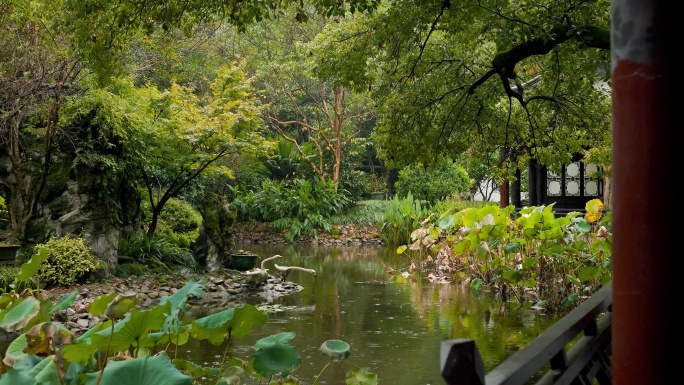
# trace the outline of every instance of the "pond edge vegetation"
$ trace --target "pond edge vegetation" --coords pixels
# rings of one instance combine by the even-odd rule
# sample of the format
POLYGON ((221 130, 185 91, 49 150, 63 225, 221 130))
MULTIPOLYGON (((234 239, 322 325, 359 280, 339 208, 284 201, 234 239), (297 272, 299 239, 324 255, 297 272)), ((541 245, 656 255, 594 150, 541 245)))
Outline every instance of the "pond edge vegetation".
MULTIPOLYGON (((45 382, 70 384, 107 384, 115 378, 119 380, 144 366, 144 375, 149 377, 172 378, 174 384, 193 384, 201 378, 211 378, 211 384, 234 384, 248 377, 295 384, 300 383, 292 373, 301 363, 301 358, 289 341, 296 336, 292 332, 283 332, 260 340, 253 346, 254 353, 249 361, 223 356, 221 368, 204 368, 184 357, 173 356, 173 345, 182 345, 192 338, 205 339, 215 344, 249 335, 253 327, 267 323, 267 311, 251 305, 242 305, 192 321, 182 320, 186 302, 190 296, 201 297, 206 289, 203 282, 192 279, 175 294, 161 298, 156 306, 143 310, 136 309, 136 299, 113 293, 99 297, 87 307, 92 316, 106 315, 105 320, 78 337, 52 318, 56 312, 67 308, 79 294, 76 290, 54 303, 41 294, 42 280, 49 281, 44 266, 52 251, 49 243, 37 246, 30 260, 20 266, 8 290, 0 296, 0 330, 20 334, 10 345, 5 355, 0 384, 31 384, 45 382)), ((552 206, 527 207, 516 212, 513 206, 501 208, 491 203, 458 210, 448 209, 437 215, 409 194, 405 199, 395 198, 384 203, 384 223, 378 226, 384 240, 397 246, 397 252, 407 257, 406 268, 400 273, 424 275, 448 283, 467 284, 476 293, 493 290, 505 301, 517 300, 521 305, 557 313, 569 310, 587 298, 610 280, 611 232, 611 214, 604 212, 601 200, 588 201, 585 214, 574 212, 562 217, 555 217, 552 206)), ((355 367, 347 376, 348 384, 377 384, 376 375, 355 367)))

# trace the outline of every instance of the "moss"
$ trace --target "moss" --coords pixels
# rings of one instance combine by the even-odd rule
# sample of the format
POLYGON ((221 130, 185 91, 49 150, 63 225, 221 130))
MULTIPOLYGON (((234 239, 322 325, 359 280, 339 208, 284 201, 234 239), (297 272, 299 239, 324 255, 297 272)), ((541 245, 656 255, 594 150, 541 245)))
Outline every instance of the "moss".
POLYGON ((333 226, 330 232, 331 238, 335 239, 339 239, 341 234, 340 230, 338 226, 333 226))
MULTIPOLYGON (((180 199, 171 198, 164 206, 162 211, 159 216, 157 226, 157 231, 166 235, 174 234, 183 236, 187 239, 187 243, 199 236, 199 228, 202 223, 202 215, 188 203, 180 199)), ((148 225, 152 217, 151 207, 149 201, 145 201, 141 206, 143 210, 144 215, 147 220, 145 224, 148 225)), ((179 239, 183 243, 186 239, 179 239)), ((185 244, 179 244, 180 247, 185 244)))
POLYGON ((58 198, 67 188, 70 176, 70 168, 68 164, 60 162, 56 162, 51 166, 48 181, 42 195, 42 199, 46 202, 50 202, 58 198))
POLYGON ((220 249, 226 251, 232 249, 233 245, 232 235, 233 231, 233 227, 237 218, 237 208, 232 204, 227 202, 216 194, 208 194, 206 198, 202 213, 203 221, 203 225, 208 236, 220 249))

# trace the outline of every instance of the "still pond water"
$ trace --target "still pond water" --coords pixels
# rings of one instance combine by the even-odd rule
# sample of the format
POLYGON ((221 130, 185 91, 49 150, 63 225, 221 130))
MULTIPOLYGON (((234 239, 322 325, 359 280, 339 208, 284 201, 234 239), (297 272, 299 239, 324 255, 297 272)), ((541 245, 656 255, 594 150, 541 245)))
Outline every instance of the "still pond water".
MULTIPOLYGON (((229 341, 228 354, 246 360, 254 353, 251 347, 258 339, 282 332, 293 332, 297 335, 290 341, 302 356, 302 364, 293 374, 304 384, 311 384, 330 359, 317 351, 320 345, 328 339, 342 339, 352 346, 352 354, 348 359, 331 363, 318 380, 319 384, 344 385, 347 372, 356 367, 376 373, 379 384, 422 385, 445 383, 440 374, 440 341, 466 337, 476 341, 487 371, 533 339, 554 322, 553 318, 534 311, 521 309, 514 303, 506 305, 487 296, 475 296, 467 288, 450 284, 433 284, 416 276, 404 279, 399 275, 387 275, 388 267, 398 271, 410 265, 406 256, 398 255, 390 248, 382 246, 339 246, 242 244, 237 247, 256 253, 262 259, 278 254, 284 257, 275 261, 278 265, 299 266, 316 270, 317 276, 301 272, 292 272, 287 279, 302 286, 303 290, 263 304, 263 299, 255 299, 254 305, 274 305, 282 311, 270 313, 266 326, 254 328, 248 337, 229 341)), ((203 365, 219 366, 226 346, 192 341, 179 348, 178 355, 203 365)), ((226 306, 214 305, 212 309, 193 309, 198 317, 223 310, 226 306)), ((265 267, 275 271, 272 262, 267 262, 265 267)))

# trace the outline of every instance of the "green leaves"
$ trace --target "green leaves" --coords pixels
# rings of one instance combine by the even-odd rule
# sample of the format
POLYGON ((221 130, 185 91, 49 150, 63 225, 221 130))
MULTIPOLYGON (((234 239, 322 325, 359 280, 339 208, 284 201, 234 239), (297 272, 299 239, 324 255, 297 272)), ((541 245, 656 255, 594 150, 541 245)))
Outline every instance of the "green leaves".
MULTIPOLYGON (((410 245, 412 250, 426 251, 431 255, 449 255, 449 262, 458 261, 457 269, 450 270, 454 277, 471 277, 471 288, 478 290, 486 284, 509 288, 522 302, 531 299, 541 302, 538 298, 530 298, 525 294, 532 288, 536 295, 542 294, 544 303, 548 310, 564 309, 575 303, 573 294, 584 295, 601 287, 610 279, 610 264, 611 246, 610 233, 606 226, 610 228, 610 217, 593 218, 591 224, 577 212, 558 217, 554 214, 553 205, 523 208, 513 216, 514 205, 502 209, 492 204, 481 208, 469 208, 453 213, 440 215, 437 226, 429 222, 413 231, 413 235, 430 233, 430 238, 442 240, 436 248, 422 238, 410 245), (566 278, 561 282, 552 278, 559 276, 566 278), (440 229, 437 235, 431 233, 436 229, 440 229)), ((600 203, 592 202, 591 206, 599 212, 600 203)), ((400 246, 397 251, 405 251, 407 246, 400 246)))
POLYGON ((9 332, 18 331, 28 324, 39 312, 40 308, 40 303, 35 297, 22 297, 13 303, 7 308, 0 313, 0 329, 3 329, 9 332))
POLYGON ((48 257, 48 249, 44 247, 36 248, 35 253, 31 257, 29 261, 21 265, 19 273, 15 277, 15 283, 11 286, 14 287, 18 281, 24 281, 32 277, 37 274, 40 268, 41 263, 48 257))
POLYGON ((53 313, 58 311, 67 309, 73 302, 78 294, 78 290, 73 291, 67 295, 63 296, 59 301, 59 302, 55 304, 50 308, 49 313, 53 313))
MULTIPOLYGON (((4 363, 11 368, 0 376, 0 385, 80 384, 183 385, 193 385, 193 378, 212 377, 220 384, 246 381, 249 375, 262 377, 277 376, 284 378, 301 365, 301 356, 289 342, 296 336, 294 332, 283 332, 258 340, 253 347, 255 351, 248 365, 235 357, 227 360, 229 368, 202 367, 188 360, 178 359, 171 361, 164 351, 152 356, 166 344, 183 344, 192 336, 218 344, 231 337, 246 337, 255 325, 265 325, 268 315, 252 305, 242 305, 187 323, 180 316, 188 295, 202 296, 205 286, 192 280, 172 296, 164 297, 157 306, 144 310, 134 308, 118 322, 111 320, 96 325, 77 338, 67 329, 59 324, 47 322, 35 324, 39 306, 44 306, 55 311, 61 310, 72 301, 77 292, 72 292, 56 305, 42 304, 34 297, 16 298, 0 313, 3 325, 16 330, 34 323, 32 328, 12 341, 4 355, 4 363), (61 347, 61 358, 69 364, 66 374, 57 370, 55 344, 61 347), (108 359, 100 377, 96 362, 102 364, 105 354, 108 359), (123 354, 124 360, 113 359, 123 354), (172 329, 166 326, 172 323, 176 324, 172 329)), ((90 309, 98 314, 102 314, 122 303, 118 295, 113 293, 99 298, 91 304, 90 309)), ((325 343, 325 354, 338 358, 346 358, 350 353, 349 344, 339 340, 330 340, 325 343)), ((372 373, 354 371, 354 384, 374 384, 372 373)))
POLYGON ((258 374, 265 377, 273 375, 278 375, 282 378, 286 377, 290 372, 301 364, 301 357, 294 346, 288 345, 275 340, 274 342, 266 345, 262 344, 253 357, 253 368, 258 374))
MULTIPOLYGON (((175 367, 166 354, 162 352, 158 356, 146 357, 120 361, 109 361, 104 369, 99 385, 118 385, 122 384, 139 385, 193 385, 192 378, 184 374, 175 367)), ((85 374, 85 385, 94 385, 98 384, 99 372, 85 374)))
POLYGON ((350 376, 344 381, 348 385, 377 385, 377 374, 367 371, 361 368, 355 367, 350 372, 350 376))
POLYGON ((112 352, 125 351, 132 347, 136 349, 143 347, 153 347, 153 342, 146 339, 150 332, 160 330, 165 321, 166 317, 170 312, 171 307, 168 303, 164 305, 158 305, 151 309, 142 311, 137 309, 132 309, 130 314, 113 326, 114 331, 112 336, 112 330, 108 328, 91 335, 91 341, 93 345, 102 348, 108 347, 112 352))
POLYGON ((335 339, 325 341, 319 348, 319 352, 330 357, 339 359, 343 359, 348 358, 351 354, 351 348, 349 344, 344 341, 335 339))
POLYGON ((205 339, 214 344, 219 344, 232 337, 241 338, 248 335, 254 325, 264 325, 267 320, 267 314, 252 305, 245 304, 193 321, 190 329, 191 334, 194 338, 205 339))
MULTIPOLYGON (((35 385, 41 382, 37 381, 36 374, 42 379, 53 377, 49 373, 49 369, 44 373, 40 373, 40 369, 35 371, 32 369, 40 364, 40 368, 45 368, 49 362, 47 361, 52 361, 53 357, 48 357, 44 359, 34 355, 25 355, 22 359, 15 363, 13 368, 9 370, 0 377, 0 385, 35 385)), ((55 383, 53 381, 51 385, 55 383)))

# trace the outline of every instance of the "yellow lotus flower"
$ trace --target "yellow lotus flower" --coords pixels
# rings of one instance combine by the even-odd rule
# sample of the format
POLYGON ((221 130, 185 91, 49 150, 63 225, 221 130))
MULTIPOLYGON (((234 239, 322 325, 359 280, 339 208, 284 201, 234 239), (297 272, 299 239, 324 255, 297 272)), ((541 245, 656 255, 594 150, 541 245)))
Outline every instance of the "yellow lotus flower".
POLYGON ((588 201, 585 207, 586 209, 585 220, 590 223, 594 223, 600 219, 604 206, 600 199, 595 199, 588 201))

